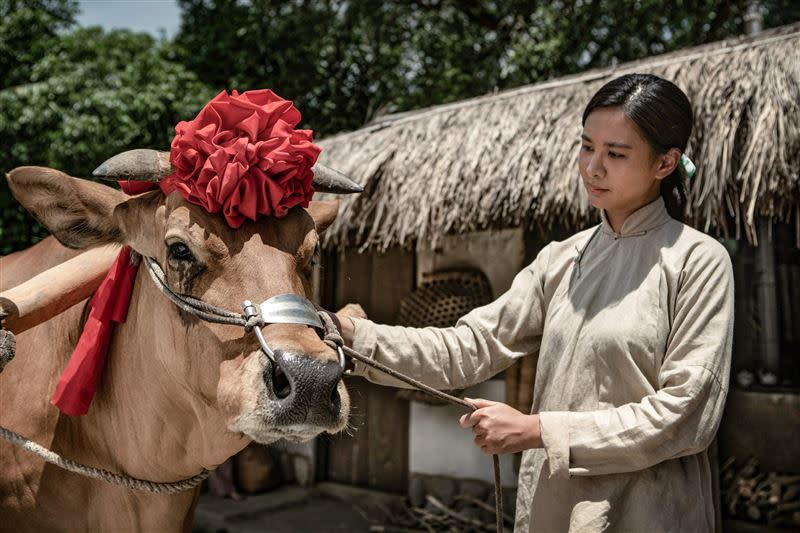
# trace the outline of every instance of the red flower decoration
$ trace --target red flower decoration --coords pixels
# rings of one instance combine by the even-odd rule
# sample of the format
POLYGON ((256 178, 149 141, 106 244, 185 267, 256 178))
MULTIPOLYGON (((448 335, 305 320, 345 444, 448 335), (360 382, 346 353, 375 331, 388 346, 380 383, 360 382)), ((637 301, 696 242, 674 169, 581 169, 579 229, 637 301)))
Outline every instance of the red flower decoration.
POLYGON ((161 182, 161 188, 166 195, 176 190, 190 202, 203 207, 210 213, 222 212, 231 228, 239 228, 246 219, 256 221, 261 215, 283 217, 293 206, 307 207, 313 193, 313 168, 321 149, 312 143, 312 131, 294 129, 302 117, 291 101, 283 99, 269 90, 248 91, 241 94, 234 90, 229 96, 224 90, 208 103, 192 121, 182 121, 176 127, 176 134, 171 144, 170 161, 177 170, 161 182))

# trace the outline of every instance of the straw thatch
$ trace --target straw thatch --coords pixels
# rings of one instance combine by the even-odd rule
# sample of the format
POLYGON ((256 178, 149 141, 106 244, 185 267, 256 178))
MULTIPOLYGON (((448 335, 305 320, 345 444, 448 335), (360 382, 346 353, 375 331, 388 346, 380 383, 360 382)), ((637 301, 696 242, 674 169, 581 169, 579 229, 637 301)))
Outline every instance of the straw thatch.
POLYGON ((424 240, 435 241, 440 235, 501 227, 534 227, 546 231, 556 225, 578 228, 598 219, 578 181, 577 160, 582 111, 592 94, 605 82, 627 72, 653 73, 673 81, 687 93, 694 106, 695 128, 687 153, 698 165, 698 173, 690 184, 689 222, 701 229, 738 237, 742 228, 753 242, 759 214, 787 221, 800 215, 800 23, 767 32, 756 38, 734 39, 495 94, 403 114, 389 115, 359 130, 323 139, 321 161, 346 173, 365 186, 365 193, 344 200, 340 217, 327 234, 326 245, 356 244, 384 248, 424 240))

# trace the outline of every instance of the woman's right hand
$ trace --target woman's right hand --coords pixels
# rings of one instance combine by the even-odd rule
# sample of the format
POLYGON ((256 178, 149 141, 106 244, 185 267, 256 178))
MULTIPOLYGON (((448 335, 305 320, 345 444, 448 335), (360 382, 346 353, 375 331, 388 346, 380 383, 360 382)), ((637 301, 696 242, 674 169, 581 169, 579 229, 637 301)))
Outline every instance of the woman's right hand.
POLYGON ((367 318, 367 316, 363 309, 360 305, 350 303, 341 308, 336 314, 340 321, 341 325, 341 335, 346 346, 353 348, 352 347, 355 327, 351 317, 367 318))
POLYGON ((339 317, 341 325, 341 330, 340 332, 345 345, 352 348, 353 344, 354 331, 355 329, 353 321, 347 316, 337 314, 338 318, 339 317))
POLYGON ((482 399, 463 398, 477 409, 462 416, 459 421, 461 427, 471 429, 475 436, 474 442, 484 453, 495 454, 516 453, 527 449, 543 447, 539 414, 525 414, 504 403, 482 399))

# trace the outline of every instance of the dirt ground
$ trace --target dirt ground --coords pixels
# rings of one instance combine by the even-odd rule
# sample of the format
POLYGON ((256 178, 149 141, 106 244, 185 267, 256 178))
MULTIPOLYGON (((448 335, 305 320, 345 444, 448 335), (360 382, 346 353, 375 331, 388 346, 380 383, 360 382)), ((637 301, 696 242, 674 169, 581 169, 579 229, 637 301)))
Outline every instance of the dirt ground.
POLYGON ((211 496, 207 494, 201 495, 195 514, 192 533, 287 533, 310 532, 320 533, 335 532, 369 532, 370 526, 385 523, 385 517, 402 506, 405 500, 403 496, 389 494, 332 483, 321 483, 311 488, 303 488, 295 486, 283 487, 274 491, 247 497, 240 501, 211 496))

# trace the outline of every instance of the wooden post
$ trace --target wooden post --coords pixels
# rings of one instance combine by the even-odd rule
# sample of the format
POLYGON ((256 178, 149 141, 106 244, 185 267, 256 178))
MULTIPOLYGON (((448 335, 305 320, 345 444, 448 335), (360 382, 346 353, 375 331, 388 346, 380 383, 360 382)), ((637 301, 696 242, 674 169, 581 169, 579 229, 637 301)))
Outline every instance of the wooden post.
MULTIPOLYGON (((759 306, 759 321, 761 328, 759 339, 762 367, 778 375, 780 368, 780 362, 775 271, 774 244, 771 238, 770 226, 771 222, 767 217, 760 217, 757 230, 758 238, 758 248, 756 256, 756 280, 757 298, 759 306)), ((747 11, 744 17, 747 35, 756 35, 762 32, 763 24, 763 16, 760 2, 756 0, 750 0, 747 5, 747 11)))
POLYGON ((769 234, 769 221, 763 218, 759 221, 758 232, 759 241, 755 260, 756 272, 756 285, 758 298, 759 320, 760 327, 759 340, 762 365, 765 369, 778 375, 780 368, 780 346, 778 326, 774 247, 774 243, 769 234))
POLYGON ((18 285, 0 293, 0 315, 3 319, 4 328, 16 334, 36 326, 91 296, 103 280, 119 252, 119 247, 109 245, 91 249, 45 271, 18 285))
POLYGON ((538 360, 538 355, 529 355, 522 358, 520 362, 519 379, 517 394, 517 400, 515 406, 517 409, 526 414, 530 413, 531 409, 534 389, 534 385, 538 360))

